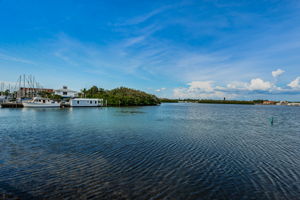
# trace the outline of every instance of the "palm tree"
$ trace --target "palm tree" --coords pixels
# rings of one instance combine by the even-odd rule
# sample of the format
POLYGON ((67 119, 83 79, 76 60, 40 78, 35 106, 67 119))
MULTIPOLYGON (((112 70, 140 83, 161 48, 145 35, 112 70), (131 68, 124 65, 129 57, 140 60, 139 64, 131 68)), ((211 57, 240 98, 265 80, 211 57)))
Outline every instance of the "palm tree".
MULTIPOLYGON (((86 88, 85 88, 81 90, 81 94, 83 94, 83 98, 84 97, 85 97, 87 92, 86 88)), ((81 96, 81 97, 82 97, 82 96, 81 96)))

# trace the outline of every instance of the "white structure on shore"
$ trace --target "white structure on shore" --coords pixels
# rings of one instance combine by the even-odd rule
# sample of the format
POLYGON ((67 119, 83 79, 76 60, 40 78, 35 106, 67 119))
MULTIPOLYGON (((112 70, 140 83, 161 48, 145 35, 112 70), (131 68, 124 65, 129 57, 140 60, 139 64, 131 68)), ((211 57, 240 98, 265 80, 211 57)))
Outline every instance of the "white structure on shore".
POLYGON ((277 105, 288 105, 288 102, 286 101, 281 101, 277 103, 275 104, 277 105))
POLYGON ((70 106, 73 107, 96 107, 103 106, 103 99, 94 99, 90 98, 92 99, 84 98, 75 98, 70 100, 70 106))
POLYGON ((56 90, 55 89, 55 94, 58 95, 62 96, 64 98, 72 98, 76 97, 78 93, 75 91, 68 89, 68 88, 67 86, 63 86, 63 88, 56 90))
POLYGON ((288 103, 289 106, 300 106, 300 103, 288 103))
POLYGON ((300 103, 292 102, 285 101, 281 101, 277 103, 276 104, 276 105, 280 105, 293 106, 300 106, 300 103))

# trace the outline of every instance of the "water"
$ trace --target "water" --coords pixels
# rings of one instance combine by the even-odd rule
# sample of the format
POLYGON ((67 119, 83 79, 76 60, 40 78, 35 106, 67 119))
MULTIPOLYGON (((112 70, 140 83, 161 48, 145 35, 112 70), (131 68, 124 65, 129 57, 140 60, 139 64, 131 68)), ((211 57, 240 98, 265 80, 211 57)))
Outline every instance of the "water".
POLYGON ((300 199, 300 107, 271 106, 229 105, 195 104, 162 104, 161 106, 125 108, 87 108, 65 109, 0 109, 0 192, 6 197, 26 199, 216 199, 300 199), (273 116, 274 124, 269 123, 273 116))

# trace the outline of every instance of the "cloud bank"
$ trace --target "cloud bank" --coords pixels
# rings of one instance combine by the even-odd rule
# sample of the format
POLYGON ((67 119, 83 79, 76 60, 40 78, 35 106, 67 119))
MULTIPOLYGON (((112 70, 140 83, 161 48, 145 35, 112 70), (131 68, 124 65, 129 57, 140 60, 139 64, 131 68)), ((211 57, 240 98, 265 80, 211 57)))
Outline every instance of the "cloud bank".
POLYGON ((300 89, 300 77, 297 77, 297 78, 289 83, 288 86, 294 89, 300 89))
MULTIPOLYGON (((266 81, 260 78, 254 78, 247 82, 241 82, 235 81, 228 83, 225 87, 217 85, 214 81, 194 81, 187 83, 187 87, 181 87, 173 89, 173 98, 182 98, 205 99, 209 99, 209 98, 213 99, 226 97, 227 98, 238 98, 243 99, 243 97, 256 96, 260 94, 263 95, 300 95, 300 76, 295 79, 288 84, 283 87, 280 87, 269 81, 266 81)), ((275 78, 282 74, 285 71, 281 70, 277 70, 272 72, 272 76, 275 78)))

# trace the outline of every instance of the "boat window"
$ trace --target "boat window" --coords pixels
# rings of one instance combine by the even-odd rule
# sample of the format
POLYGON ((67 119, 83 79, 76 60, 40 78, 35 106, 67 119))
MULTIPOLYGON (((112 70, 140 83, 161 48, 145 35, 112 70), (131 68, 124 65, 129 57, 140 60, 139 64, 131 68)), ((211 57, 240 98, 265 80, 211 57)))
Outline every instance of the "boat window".
POLYGON ((43 99, 43 103, 46 103, 45 99, 44 101, 43 99))
POLYGON ((97 101, 95 101, 95 104, 97 104, 97 101))
POLYGON ((79 101, 77 101, 77 104, 79 104, 79 101))
POLYGON ((92 104, 92 101, 90 101, 90 104, 92 104))

